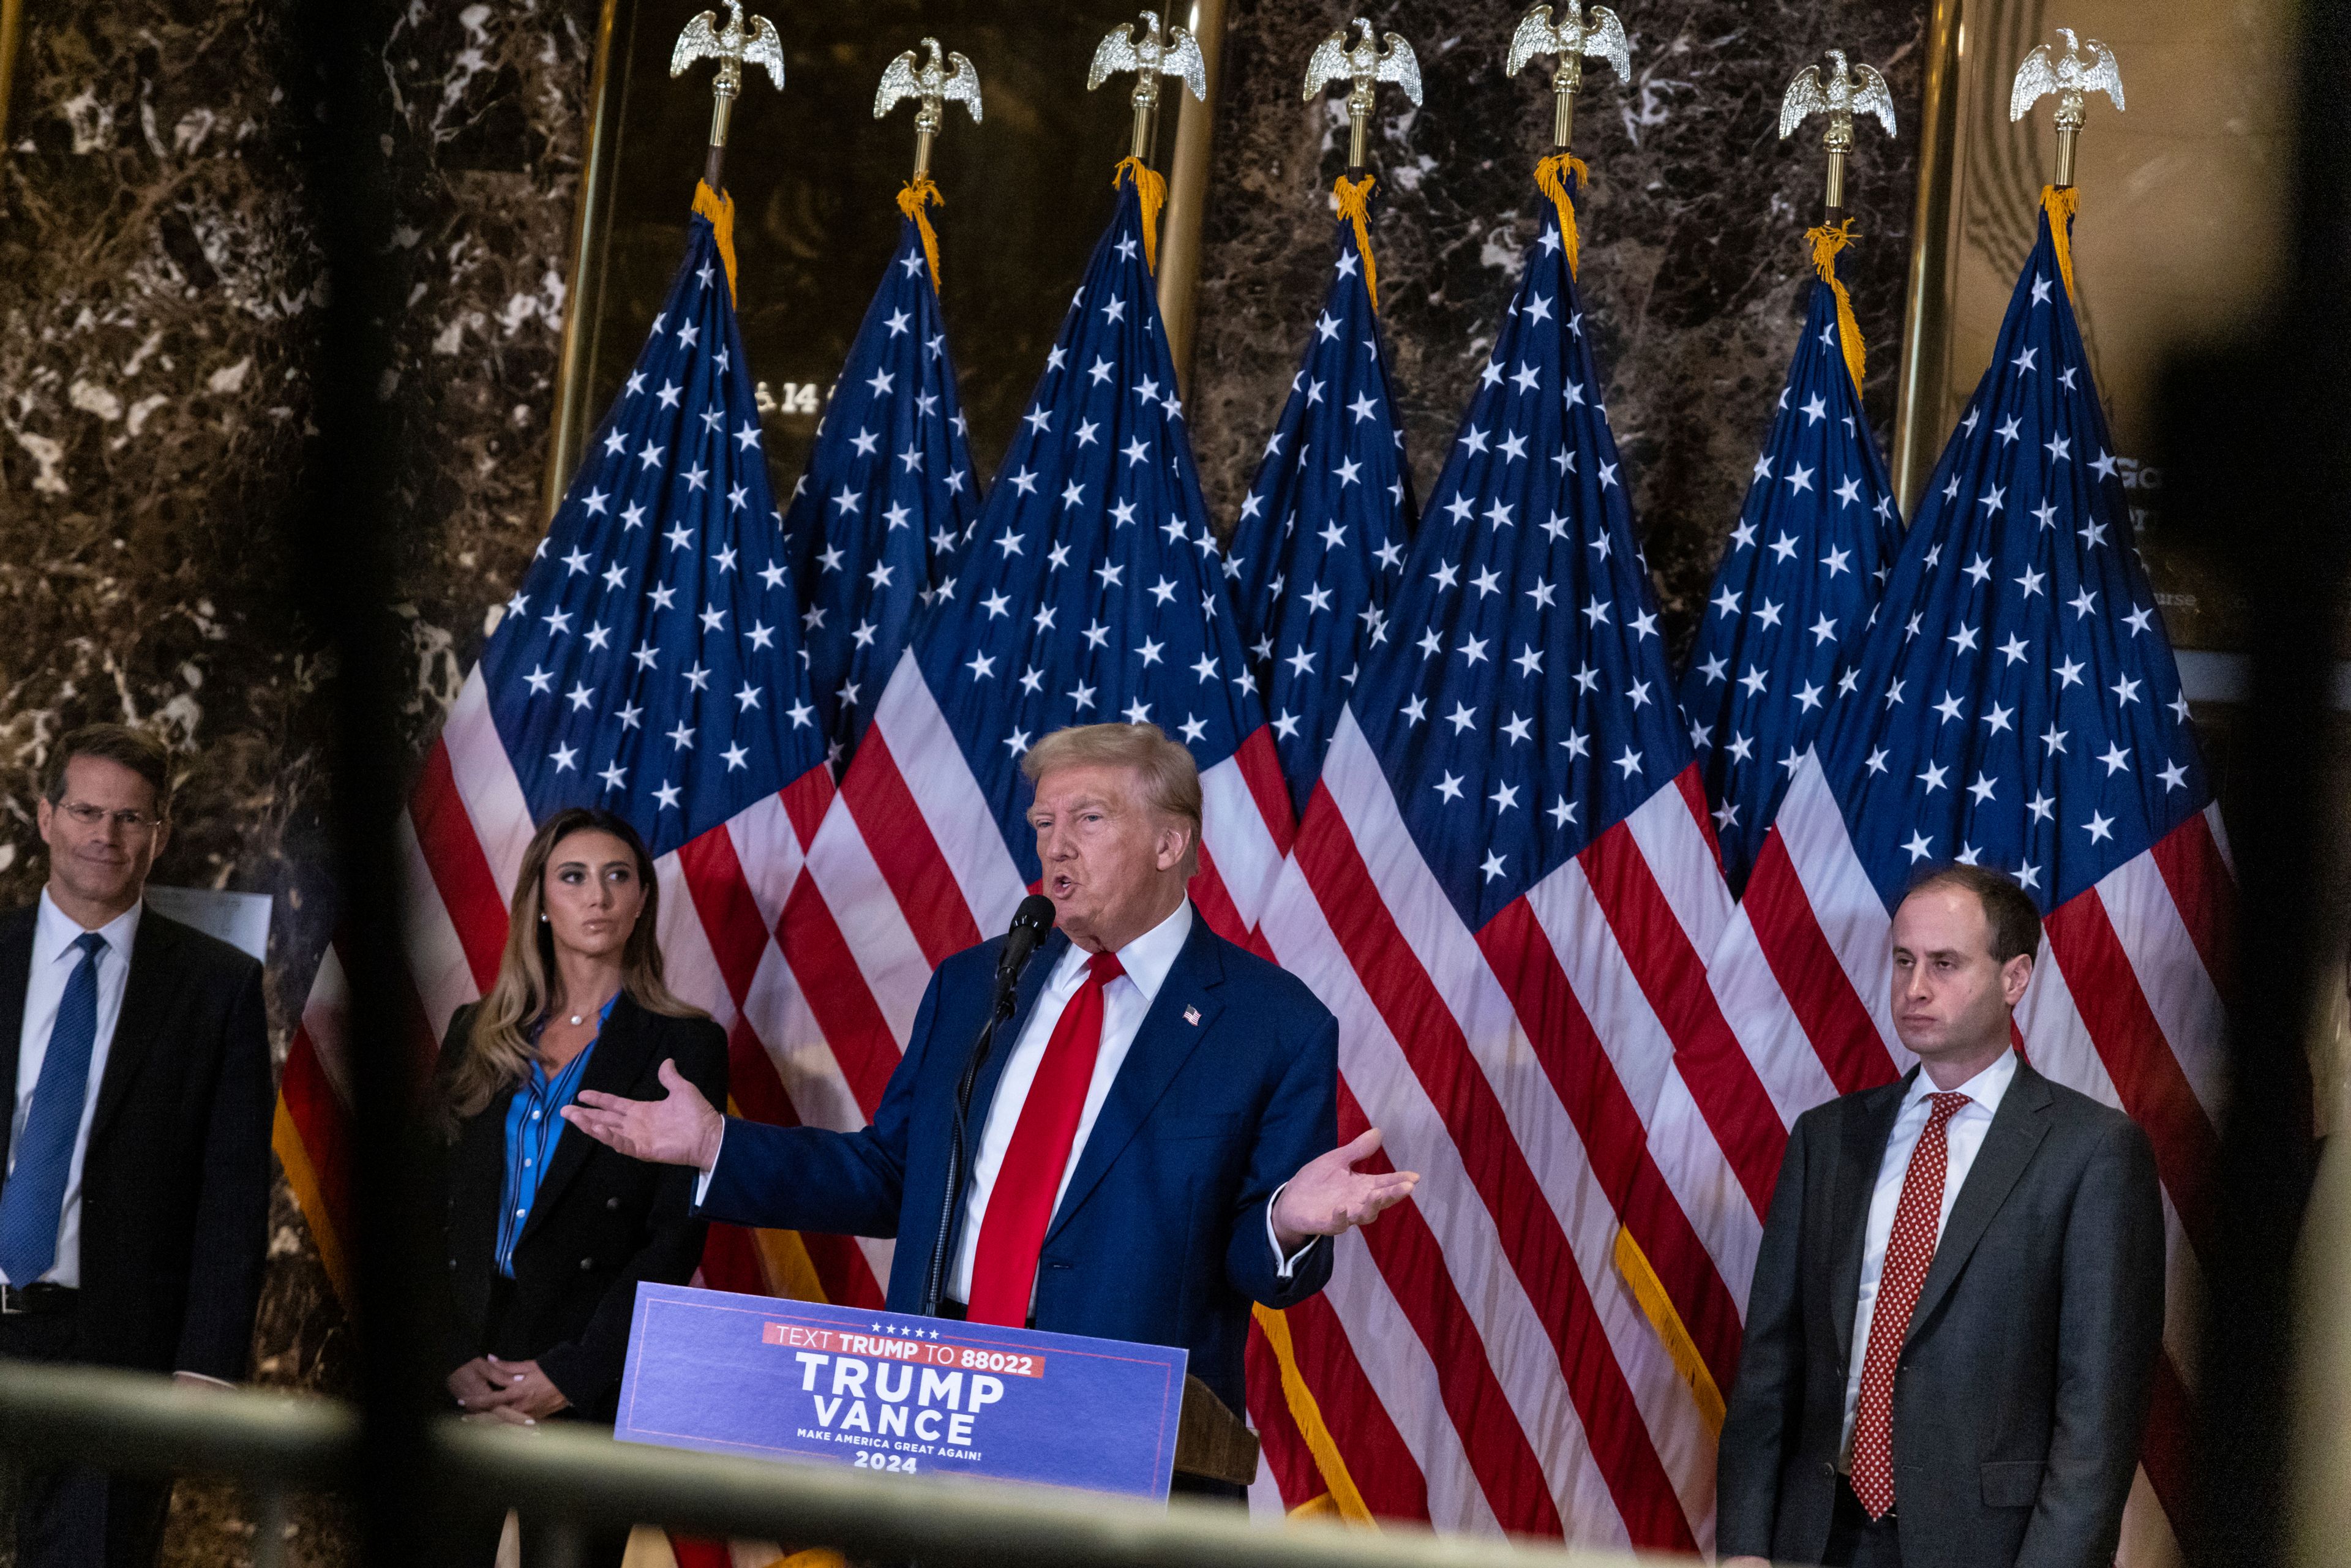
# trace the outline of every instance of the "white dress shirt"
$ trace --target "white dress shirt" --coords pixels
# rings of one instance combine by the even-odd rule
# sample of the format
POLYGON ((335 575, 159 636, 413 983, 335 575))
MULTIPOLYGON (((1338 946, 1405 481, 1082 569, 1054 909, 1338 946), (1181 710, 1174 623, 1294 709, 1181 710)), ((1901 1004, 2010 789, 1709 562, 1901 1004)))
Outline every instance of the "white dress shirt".
MULTIPOLYGON (((138 904, 98 930, 107 945, 95 959, 97 992, 96 1028, 84 1100, 64 1193, 58 1244, 54 1265, 39 1281, 71 1288, 80 1287, 79 1246, 83 1172, 98 1098, 127 985, 129 963, 143 905, 138 904)), ((45 887, 39 897, 20 1037, 9 1145, 9 1167, 13 1170, 45 1057, 68 980, 83 956, 74 945, 85 931, 57 907, 45 887)), ((9 1280, 0 1271, 0 1281, 17 1286, 37 1282, 9 1280)))
MULTIPOLYGON (((1848 1467, 1874 1310, 1891 1234, 1913 1151, 1930 1116, 1929 1096, 1940 1092, 1922 1067, 1906 1094, 1883 1155, 1868 1212, 1844 1408, 1841 1463, 1848 1467)), ((1948 1162, 1936 1228, 1938 1243, 1999 1106, 2015 1076, 2019 1058, 2010 1050, 1956 1090, 1970 1100, 1947 1123, 1948 1162)))
MULTIPOLYGON (((949 1299, 968 1301, 974 1259, 989 1197, 1055 1026, 1085 979, 1091 954, 1071 943, 1056 964, 1009 1054, 977 1139, 966 1189, 969 1194, 954 1259, 943 1289, 949 1299)), ((1083 1147, 1153 1002, 1189 937, 1196 916, 1187 898, 1170 915, 1116 952, 1124 973, 1104 987, 1102 1034, 1093 1071, 1054 1200, 1056 1213, 1081 1156, 1083 1147)), ((1266 1208, 1267 1244, 1276 1261, 1278 1277, 1287 1280, 1318 1238, 1309 1237, 1294 1253, 1283 1254, 1270 1217, 1282 1188, 1277 1187, 1266 1208)), ((703 1202, 716 1167, 716 1158, 696 1183, 695 1203, 703 1202)))

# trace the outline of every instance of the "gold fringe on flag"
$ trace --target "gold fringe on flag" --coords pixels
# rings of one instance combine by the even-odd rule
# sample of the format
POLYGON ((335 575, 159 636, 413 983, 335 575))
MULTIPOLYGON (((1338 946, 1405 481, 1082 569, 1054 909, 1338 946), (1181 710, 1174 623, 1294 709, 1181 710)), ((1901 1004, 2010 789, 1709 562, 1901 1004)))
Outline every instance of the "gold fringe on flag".
POLYGON ((897 195, 897 204, 903 214, 913 221, 920 233, 935 289, 939 287, 939 270, 935 233, 924 210, 929 205, 944 205, 944 196, 926 172, 911 178, 897 195))
POLYGON ((1158 216, 1165 199, 1165 181, 1139 157, 1130 156, 1118 162, 1113 174, 1113 188, 1117 187, 1121 180, 1132 176, 1138 193, 1144 233, 1144 251, 1147 267, 1155 273, 1155 245, 1158 216))
POLYGON ((1367 173, 1359 181, 1352 182, 1343 175, 1334 183, 1333 193, 1339 215, 1351 222, 1364 262, 1366 286, 1374 311, 1378 308, 1376 267, 1367 231, 1369 197, 1375 182, 1374 176, 1367 173))
MULTIPOLYGON (((1348 1522, 1373 1526, 1374 1520, 1335 1444, 1314 1397, 1297 1368, 1293 1343, 1285 1315, 1258 1304, 1252 1308, 1254 1319, 1276 1355, 1286 1404, 1328 1489, 1329 1507, 1348 1522)), ((1307 1511, 1322 1500, 1311 1500, 1290 1512, 1293 1517, 1313 1517, 1307 1511)))
POLYGON ((733 242, 735 206, 730 194, 714 191, 707 183, 698 181, 691 210, 706 217, 713 225, 716 246, 729 286, 730 304, 736 301, 737 264, 733 242))
POLYGON ((1589 170, 1583 161, 1568 153, 1554 153, 1542 158, 1536 166, 1535 178, 1540 190, 1553 203, 1560 221, 1567 262, 1573 277, 1578 269, 1579 242, 1573 197, 1590 187, 1589 170), (1566 182, 1571 174, 1574 181, 1572 188, 1566 182))
POLYGON ((1665 1349, 1691 1391, 1702 1419, 1711 1435, 1719 1437, 1726 1414, 1724 1398, 1663 1284, 1629 1230, 1620 1226, 1614 1247, 1615 1263, 1665 1349))
POLYGON ((1836 316, 1844 358, 1858 395, 1862 386, 1865 359, 1865 347, 1846 287, 1836 276, 1834 258, 1855 236, 1854 220, 1848 218, 1834 227, 1824 225, 1808 229, 1805 237, 1812 248, 1813 264, 1818 277, 1832 287, 1836 304, 1836 316))
POLYGON ((2076 296, 2070 250, 2070 228, 2078 210, 2078 189, 2073 186, 2048 185, 2043 188, 2042 204, 2050 220, 2054 251, 2070 301, 2076 296))

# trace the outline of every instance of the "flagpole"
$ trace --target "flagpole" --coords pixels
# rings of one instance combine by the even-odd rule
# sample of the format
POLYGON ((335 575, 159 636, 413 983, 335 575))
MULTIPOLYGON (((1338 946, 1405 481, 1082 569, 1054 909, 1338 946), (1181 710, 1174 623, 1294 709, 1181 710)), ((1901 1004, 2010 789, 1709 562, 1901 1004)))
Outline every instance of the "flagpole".
POLYGON ((726 0, 730 14, 728 21, 721 27, 716 11, 705 11, 688 22, 674 47, 669 72, 674 78, 698 59, 710 58, 719 62, 713 79, 713 114, 702 182, 715 193, 722 189, 724 161, 734 101, 740 93, 745 64, 765 67, 779 93, 784 88, 785 68, 779 37, 772 23, 763 16, 746 16, 741 0, 726 0))
POLYGON ((1353 24, 1342 26, 1315 47, 1306 68, 1303 99, 1313 102, 1332 82, 1347 82, 1352 87, 1345 102, 1351 129, 1346 181, 1357 184, 1368 178, 1367 137, 1369 117, 1375 104, 1376 83, 1389 82, 1400 85, 1416 109, 1423 102, 1418 60, 1407 42, 1394 32, 1385 35, 1385 49, 1368 21, 1358 17, 1353 24), (1361 41, 1349 43, 1355 27, 1362 29, 1361 41))
POLYGON ((2066 44, 2063 54, 2053 56, 2047 44, 2036 47, 2021 63, 2011 84, 2011 122, 2021 121, 2043 96, 2055 96, 2056 163, 2053 185, 2058 191, 2070 191, 2074 185, 2078 136, 2085 123, 2085 98, 2093 92, 2105 91, 2117 112, 2125 110, 2125 97, 2115 54, 2096 38, 2080 39, 2073 28, 2061 26, 2054 29, 2066 44))
POLYGON ((1156 11, 1142 11, 1138 24, 1117 26, 1100 41, 1092 59, 1087 83, 1088 91, 1096 89, 1113 74, 1134 73, 1137 78, 1132 96, 1133 116, 1129 156, 1147 168, 1152 157, 1162 76, 1176 77, 1196 99, 1207 101, 1207 67, 1201 47, 1190 30, 1180 25, 1163 26, 1156 11))
POLYGON ((1817 65, 1808 65, 1792 79, 1782 97, 1779 133, 1783 141, 1813 114, 1826 114, 1828 121, 1822 143, 1827 154, 1823 225, 1834 229, 1846 218, 1845 175, 1847 160, 1855 143, 1854 128, 1855 113, 1876 115, 1888 135, 1896 133, 1895 112, 1890 92, 1883 76, 1867 63, 1851 67, 1844 50, 1829 49, 1824 54, 1834 65, 1834 73, 1824 80, 1817 65))
POLYGON ((1629 80, 1629 47, 1620 19, 1605 6, 1583 7, 1576 0, 1562 0, 1559 5, 1540 5, 1525 15, 1516 26, 1509 50, 1505 75, 1515 76, 1532 57, 1548 55, 1556 60, 1552 84, 1553 96, 1552 157, 1564 158, 1571 153, 1574 121, 1574 98, 1581 89, 1583 57, 1588 55, 1605 60, 1615 68, 1621 81, 1629 80))
POLYGON ((945 50, 935 37, 925 37, 921 46, 929 59, 918 65, 916 51, 909 50, 897 57, 886 67, 876 92, 872 116, 883 120, 897 103, 912 98, 917 102, 915 154, 913 172, 898 200, 901 212, 915 224, 921 238, 935 289, 938 283, 937 242, 925 208, 944 201, 928 172, 936 136, 943 127, 945 103, 950 99, 963 103, 976 124, 982 120, 982 101, 976 67, 962 54, 945 50))

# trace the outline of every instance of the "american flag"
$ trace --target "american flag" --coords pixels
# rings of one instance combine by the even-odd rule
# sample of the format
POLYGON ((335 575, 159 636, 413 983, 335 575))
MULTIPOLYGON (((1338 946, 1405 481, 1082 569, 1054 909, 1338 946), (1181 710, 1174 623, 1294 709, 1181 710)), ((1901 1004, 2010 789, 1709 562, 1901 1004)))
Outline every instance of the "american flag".
POLYGON ((854 749, 921 608, 927 606, 979 509, 979 488, 969 460, 954 368, 921 234, 909 218, 831 395, 806 470, 798 481, 783 524, 802 601, 802 643, 814 702, 837 769, 854 749))
POLYGON ((1352 1470, 1400 1477, 1374 1508, 1423 1514, 1440 1528, 1501 1530, 1691 1551, 1711 1539, 1714 1430, 1739 1342, 1735 1286, 1746 1280, 1785 1135, 1705 985, 1703 962, 1731 913, 1671 680, 1559 221, 1546 209, 1513 299, 1413 543, 1383 644, 1368 652, 1262 929, 1273 951, 1340 1016, 1343 1137, 1369 1122, 1384 1129, 1396 1165, 1424 1173, 1416 1198, 1343 1239, 1330 1300, 1384 1419, 1332 1427, 1352 1470))
POLYGON ((1794 768, 1855 675, 1840 662, 1858 640, 1902 536, 1890 480, 1865 417, 1839 331, 1835 286, 1823 278, 1813 283, 1807 320, 1736 528, 1729 536, 1697 642, 1680 683, 1679 696, 1700 765, 1727 876, 1734 892, 1742 889, 1794 768))
POLYGON ((2222 1088, 2223 912, 2231 885, 2221 828, 2159 612, 2130 536, 2126 501, 2073 308, 2066 268, 2045 212, 1987 370, 1936 470, 1855 664, 1857 688, 1799 765, 1713 971, 1718 988, 1758 1059, 1778 1065, 1767 1081, 1783 1119, 1833 1095, 1888 1081, 1912 1062, 1891 1030, 1886 966, 1890 913, 1917 869, 1949 860, 1995 867, 2017 877, 2044 912, 2044 944, 2016 1022, 2020 1048, 2050 1078, 2127 1112, 2150 1133, 2165 1192, 2171 1313, 2148 1436, 2125 1527, 2126 1556, 2171 1553, 2168 1520, 2186 1498, 2185 1437, 2192 1322, 2181 1307, 2201 1295, 2197 1266, 2214 1223, 2207 1186, 2222 1088))
MULTIPOLYGON (((808 852, 810 895, 786 914, 785 945, 808 984, 809 1026, 795 1057, 807 1082, 832 1083, 841 1125, 869 1117, 903 1050, 933 967, 1003 927, 1039 873, 1019 760, 1036 739, 1066 725, 1112 720, 1153 721, 1192 748, 1207 793, 1203 868, 1192 889, 1207 919, 1227 936, 1246 936, 1289 845, 1289 807, 1224 587, 1222 564, 1195 475, 1133 185, 1123 183, 1114 217, 1096 249, 967 547, 887 680, 870 727, 808 852)), ((858 1242, 875 1279, 887 1278, 889 1242, 858 1242)))
MULTIPOLYGON (((1241 511, 1226 571, 1235 586, 1235 608, 1266 705, 1291 808, 1303 810, 1364 653, 1389 636, 1384 615, 1401 574, 1416 509, 1379 337, 1370 261, 1349 218, 1337 222, 1330 287, 1309 332, 1301 364, 1241 511)), ((1383 1511, 1415 1511, 1413 1474, 1328 1300, 1319 1296, 1279 1316, 1259 1311, 1249 1341, 1249 1412, 1265 1448, 1260 1506, 1297 1508, 1324 1495, 1345 1515, 1364 1518, 1375 1501, 1383 1511), (1359 1474, 1348 1468, 1331 1434, 1338 1428, 1383 1433, 1376 1445, 1389 1461, 1359 1474)))
MULTIPOLYGON (((429 1061, 454 1011, 486 990, 496 975, 517 865, 538 820, 566 805, 601 805, 629 819, 656 854, 668 977, 674 988, 730 1029, 733 1086, 739 1103, 766 1109, 780 1097, 768 1050, 787 1037, 796 987, 770 934, 799 876, 802 835, 813 831, 833 790, 799 650, 796 602, 731 294, 733 265, 711 226, 726 198, 698 191, 684 258, 632 371, 598 431, 551 527, 423 760, 399 832, 407 869, 406 944, 419 1059, 429 1061)), ((337 952, 326 953, 291 1049, 278 1113, 277 1145, 338 1284, 342 1285, 345 990, 337 952)), ((740 1233, 713 1245, 713 1281, 756 1288, 762 1271, 740 1233)))
POLYGON ((1364 651, 1388 637, 1384 613, 1401 574, 1415 513, 1401 431, 1396 423, 1365 263, 1351 222, 1342 218, 1336 227, 1332 277, 1285 405, 1241 508, 1228 564, 1246 643, 1261 685, 1293 806, 1302 812, 1364 651))

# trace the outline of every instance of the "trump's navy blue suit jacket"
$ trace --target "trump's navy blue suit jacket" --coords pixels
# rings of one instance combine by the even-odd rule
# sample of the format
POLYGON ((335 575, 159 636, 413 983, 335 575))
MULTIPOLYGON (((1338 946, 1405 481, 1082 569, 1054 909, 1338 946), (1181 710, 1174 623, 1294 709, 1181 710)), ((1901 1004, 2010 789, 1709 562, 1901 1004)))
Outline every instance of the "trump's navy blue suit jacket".
MULTIPOLYGON (((1191 1369, 1236 1411, 1243 1408, 1244 1350, 1250 1301, 1285 1308, 1322 1290, 1332 1266, 1330 1242, 1318 1241, 1282 1281, 1266 1223, 1269 1199, 1301 1166, 1335 1146, 1336 1020, 1301 981, 1214 934, 1196 909, 1190 936, 1149 1009, 1088 1137, 1042 1245, 1033 1307, 1037 1329, 1186 1347, 1191 1369)), ((872 1124, 854 1134, 729 1120, 701 1212, 711 1219, 762 1227, 899 1239, 886 1298, 891 1311, 918 1312, 946 1183, 956 1084, 990 1003, 999 938, 949 957, 935 974, 872 1124)), ((1033 957, 1019 988, 1016 1015, 1002 1030, 975 1087, 967 1127, 974 1150, 1006 1061, 1068 938, 1056 931, 1033 957)))

